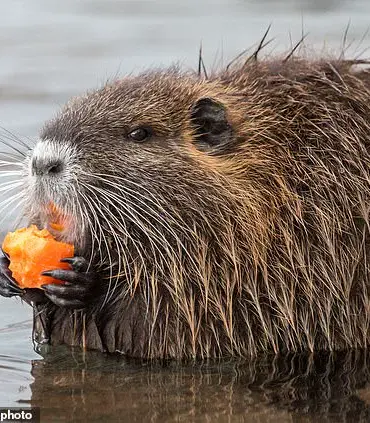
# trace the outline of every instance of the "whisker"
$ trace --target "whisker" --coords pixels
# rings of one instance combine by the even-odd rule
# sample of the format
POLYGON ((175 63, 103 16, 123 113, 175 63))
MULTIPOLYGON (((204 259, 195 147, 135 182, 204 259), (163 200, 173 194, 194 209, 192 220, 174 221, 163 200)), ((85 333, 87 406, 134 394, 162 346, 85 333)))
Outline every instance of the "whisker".
MULTIPOLYGON (((89 185, 84 184, 85 189, 89 190, 92 194, 94 196, 95 200, 99 205, 99 209, 101 212, 103 219, 105 220, 109 227, 111 231, 117 245, 117 251, 119 255, 118 259, 120 263, 121 259, 121 255, 120 257, 121 252, 125 253, 125 248, 120 240, 117 236, 116 232, 112 226, 110 220, 106 218, 107 213, 112 219, 114 221, 116 220, 115 216, 111 214, 109 209, 108 208, 104 203, 100 201, 99 197, 94 193, 92 187, 88 186, 89 185), (104 208, 104 210, 101 210, 100 207, 104 208)), ((126 228, 121 226, 123 224, 120 222, 115 221, 117 222, 115 223, 119 223, 119 227, 122 231, 123 228, 124 235, 125 237, 129 237, 129 233, 128 233, 126 228)), ((118 273, 120 273, 120 269, 119 268, 118 273)), ((125 262, 128 262, 127 258, 125 262)))
POLYGON ((122 253, 124 256, 124 262, 127 265, 123 267, 125 274, 127 278, 127 270, 129 274, 128 276, 131 278, 131 271, 126 269, 129 262, 125 252, 125 249, 116 231, 113 227, 111 222, 116 223, 119 229, 124 229, 124 235, 130 238, 138 252, 139 255, 144 263, 142 255, 140 251, 137 247, 134 241, 130 236, 126 229, 122 227, 122 222, 117 221, 116 217, 112 214, 108 208, 104 203, 100 201, 99 196, 93 192, 97 188, 84 184, 85 189, 86 189, 93 195, 95 200, 94 204, 98 207, 101 212, 101 216, 108 226, 113 237, 117 247, 118 259, 118 269, 113 290, 111 284, 111 280, 113 276, 111 274, 108 290, 102 306, 112 297, 116 288, 118 284, 121 273, 122 260, 121 255, 122 253))
POLYGON ((0 158, 0 166, 15 166, 24 167, 24 164, 20 162, 14 162, 2 160, 0 158))
MULTIPOLYGON (((154 237, 148 237, 148 239, 151 244, 154 247, 153 252, 155 252, 155 248, 156 246, 152 243, 153 239, 157 240, 160 244, 164 241, 166 242, 165 237, 155 227, 151 222, 142 215, 140 216, 151 229, 144 225, 138 220, 138 216, 133 213, 132 208, 127 208, 126 204, 122 202, 120 198, 116 196, 113 192, 109 192, 108 195, 100 188, 95 187, 96 190, 100 192, 100 193, 114 208, 121 215, 121 209, 117 209, 116 205, 111 201, 111 197, 113 197, 121 207, 127 211, 135 223, 138 224, 144 233, 152 235, 154 237), (156 236, 154 233, 155 232, 160 235, 161 239, 156 236)), ((159 248, 157 248, 158 252, 163 256, 159 248)))
POLYGON ((23 185, 23 182, 16 182, 10 181, 12 182, 5 182, 0 184, 0 192, 6 192, 16 188, 23 185))
MULTIPOLYGON (((22 172, 20 171, 10 171, 0 170, 0 176, 1 178, 5 178, 9 176, 22 176, 22 172)), ((1 163, 0 166, 1 168, 1 163)))
MULTIPOLYGON (((12 215, 17 208, 21 208, 20 207, 25 201, 24 199, 20 199, 9 212, 0 219, 0 226, 9 216, 13 216, 12 215)), ((19 218, 14 222, 14 227, 17 227, 18 225, 19 218)), ((7 208, 5 207, 0 210, 2 212, 7 208)), ((10 205, 9 203, 8 205, 10 205)))
POLYGON ((25 158, 26 156, 25 152, 23 152, 12 144, 13 143, 8 142, 1 138, 0 137, 0 142, 2 143, 19 154, 20 156, 25 158))
MULTIPOLYGON (((103 230, 99 222, 99 220, 96 220, 101 236, 106 247, 106 253, 108 257, 109 265, 109 284, 113 276, 113 262, 110 251, 111 250, 103 230)), ((93 205, 91 203, 85 195, 85 200, 87 205, 93 214, 95 209, 93 205)))
MULTIPOLYGON (((0 214, 4 212, 8 207, 16 201, 20 199, 19 205, 20 204, 25 201, 23 192, 21 192, 19 193, 14 195, 7 199, 0 202, 0 214)), ((1 221, 2 222, 9 216, 5 215, 1 221)))
MULTIPOLYGON (((10 152, 6 151, 1 151, 0 153, 0 157, 6 157, 16 160, 11 164, 20 164, 23 162, 24 158, 24 156, 20 157, 20 156, 10 152)), ((0 141, 1 143, 1 138, 0 141)))
MULTIPOLYGON (((160 214, 158 216, 162 222, 166 225, 170 233, 174 236, 177 236, 171 227, 172 224, 178 226, 180 221, 185 225, 181 216, 175 211, 171 211, 175 215, 171 215, 158 200, 151 191, 140 184, 132 180, 114 175, 112 181, 112 175, 104 174, 98 174, 93 177, 97 177, 108 184, 114 186, 118 190, 127 194, 131 193, 135 198, 138 196, 144 200, 140 204, 144 204, 148 207, 147 202, 159 209, 158 211, 164 214, 168 220, 164 219, 160 214), (124 187, 120 185, 114 181, 116 179, 121 181, 124 183, 124 187), (128 186, 130 184, 138 188, 138 190, 133 189, 128 186), (141 193, 141 190, 147 193, 149 197, 141 193), (105 178, 110 176, 110 179, 105 178), (171 225, 168 223, 171 222, 171 225)), ((192 229, 185 227, 187 226, 183 226, 180 228, 184 231, 188 231, 192 233, 192 229)))
MULTIPOLYGON (((151 236, 148 236, 148 227, 143 225, 142 221, 138 220, 138 216, 134 215, 131 210, 126 207, 116 196, 112 196, 112 192, 110 191, 106 193, 99 191, 99 198, 102 198, 112 205, 112 206, 122 218, 123 223, 127 219, 131 221, 145 233, 151 247, 154 258, 153 261, 157 270, 152 270, 155 272, 159 271, 162 275, 165 268, 172 272, 180 268, 180 264, 178 261, 178 254, 174 251, 172 246, 163 235, 162 233, 158 232, 156 228, 151 225, 156 234, 160 235, 163 239, 159 239, 156 235, 153 236, 153 232, 150 230, 151 236), (112 198, 118 202, 121 208, 117 209, 116 205, 112 202, 112 198), (163 255, 162 248, 164 248, 167 252, 166 256, 163 255), (129 217, 124 211, 125 209, 129 214, 129 217), (152 242, 159 240, 158 244, 152 242), (168 264, 171 260, 172 265, 168 264), (162 265, 167 262, 166 266, 162 265), (159 254, 159 257, 155 257, 159 254), (162 262, 161 264, 160 258, 162 262)), ((149 275, 146 269, 146 261, 142 257, 142 261, 144 268, 144 273, 147 275, 146 280, 148 280, 149 275)), ((117 221, 115 216, 108 210, 107 214, 112 221, 117 221)), ((133 290, 135 290, 137 285, 133 285, 133 290)), ((170 277, 170 275, 166 273, 166 277, 170 277)), ((135 280, 135 284, 137 284, 139 280, 135 280)), ((147 287, 149 291, 149 285, 146 283, 147 287)), ((147 224, 151 224, 145 219, 147 224)), ((119 226, 121 221, 116 224, 119 226)))
MULTIPOLYGON (((84 216, 88 219, 89 223, 90 231, 93 231, 94 236, 98 243, 98 250, 101 254, 102 252, 102 233, 98 217, 94 207, 93 207, 92 203, 87 195, 85 196, 83 192, 81 191, 80 190, 80 194, 82 198, 85 202, 86 203, 86 207, 88 208, 92 215, 94 225, 90 224, 92 223, 88 213, 84 216), (99 230, 99 234, 98 236, 97 230, 99 230)), ((102 256, 100 256, 100 263, 102 266, 103 262, 102 256)))
MULTIPOLYGON (((106 179, 97 175, 93 175, 96 176, 104 182, 105 182, 109 185, 114 186, 120 192, 126 195, 130 195, 137 200, 137 197, 140 197, 144 200, 138 200, 142 206, 144 206, 149 209, 152 213, 156 215, 159 223, 163 225, 174 237, 177 237, 176 233, 170 225, 166 219, 165 219, 152 208, 147 204, 148 202, 160 209, 159 211, 166 215, 174 225, 176 221, 164 208, 158 201, 153 201, 149 198, 142 194, 140 191, 131 189, 126 184, 133 182, 123 178, 116 178, 121 179, 126 183, 124 187, 118 184, 111 180, 106 179)), ((138 188, 143 189, 147 192, 152 196, 151 192, 140 185, 135 183, 132 185, 136 185, 138 188)))
MULTIPOLYGON (((124 196, 126 201, 129 201, 134 210, 140 209, 141 213, 141 217, 143 218, 142 212, 143 213, 150 217, 154 218, 157 222, 171 234, 176 242, 176 245, 185 253, 193 267, 193 272, 200 275, 200 270, 193 257, 190 253, 188 249, 180 239, 167 220, 147 204, 148 202, 156 206, 158 205, 161 211, 163 210, 163 215, 167 216, 169 221, 174 225, 180 227, 182 231, 187 231, 193 233, 192 228, 187 227, 184 223, 181 226, 181 217, 177 220, 166 211, 154 197, 156 201, 152 201, 137 190, 130 189, 126 184, 132 182, 123 177, 114 178, 125 182, 124 186, 120 185, 109 179, 109 180, 98 175, 102 174, 94 174, 93 177, 101 180, 109 185, 114 187, 124 196), (135 200, 133 206, 127 195, 128 195, 135 200), (137 201, 144 207, 138 206, 137 201), (138 197, 144 198, 138 201, 138 197)), ((167 252, 167 258, 171 256, 173 261, 175 257, 178 262, 174 265, 177 269, 180 265, 178 261, 179 256, 162 232, 161 232, 146 219, 144 219, 161 239, 159 241, 157 235, 154 240, 158 242, 161 248, 159 248, 153 244, 151 237, 147 237, 152 247, 154 256, 156 248, 164 262, 166 259, 162 253, 163 247, 167 252)), ((134 185, 143 190, 152 196, 152 193, 139 184, 133 182, 134 185)), ((115 199, 119 202, 122 209, 127 208, 125 204, 116 195, 115 199)), ((144 233, 148 232, 147 227, 143 227, 139 221, 139 225, 144 233)), ((113 195, 111 190, 109 190, 108 198, 113 195)), ((132 216, 132 212, 129 209, 129 212, 132 216)), ((111 177, 113 175, 105 175, 111 177)), ((117 209, 115 205, 112 206, 117 209)), ((120 211, 118 208, 118 214, 120 211)))
MULTIPOLYGON (((1 134, 0 132, 0 136, 3 135, 7 137, 8 139, 9 140, 15 142, 21 146, 25 147, 26 149, 30 149, 31 147, 20 138, 7 129, 1 126, 0 125, 0 130, 4 132, 6 134, 1 134)), ((33 141, 29 139, 31 142, 33 141)))
POLYGON ((99 242, 98 243, 98 252, 101 257, 101 235, 99 239, 96 229, 97 224, 96 221, 97 219, 95 210, 93 210, 93 223, 91 221, 87 208, 84 204, 89 202, 88 197, 87 199, 80 189, 79 194, 82 198, 84 205, 84 212, 83 212, 81 203, 78 201, 79 205, 81 220, 87 219, 92 242, 89 262, 88 269, 91 267, 93 260, 95 252, 95 241, 99 242))
MULTIPOLYGON (((179 226, 182 220, 180 216, 176 221, 157 201, 152 201, 137 190, 133 190, 128 187, 127 184, 133 182, 139 189, 143 189, 152 196, 152 193, 141 185, 127 179, 114 176, 115 179, 120 179, 127 183, 123 186, 118 184, 111 180, 98 176, 102 174, 94 174, 94 176, 110 185, 115 187, 121 193, 126 196, 126 200, 128 200, 127 195, 128 195, 135 200, 133 209, 138 209, 153 218, 165 229, 171 234, 187 255, 190 261, 194 265, 194 269, 197 271, 198 267, 189 251, 181 240, 179 239, 177 234, 166 219, 147 204, 148 202, 156 206, 159 206, 161 212, 168 217, 169 221, 175 226, 179 226), (140 206, 136 205, 138 201, 142 205, 140 206), (138 199, 138 197, 144 198, 142 200, 138 199), (144 210, 145 207, 148 211, 144 210)), ((159 232, 151 223, 151 225, 165 242, 165 245, 169 246, 167 240, 161 232, 159 232)), ((193 235, 193 230, 186 227, 184 223, 181 227, 181 231, 190 231, 193 235)), ((126 207, 119 198, 118 197, 121 207, 126 207)))

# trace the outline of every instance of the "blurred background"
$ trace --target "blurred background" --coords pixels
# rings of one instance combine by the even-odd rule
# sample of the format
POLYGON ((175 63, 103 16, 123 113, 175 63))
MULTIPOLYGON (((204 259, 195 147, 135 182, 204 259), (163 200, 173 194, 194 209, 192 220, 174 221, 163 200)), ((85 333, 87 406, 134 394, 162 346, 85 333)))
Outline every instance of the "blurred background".
POLYGON ((205 61, 208 67, 228 61, 245 49, 258 43, 271 22, 272 26, 268 38, 275 38, 265 51, 272 52, 287 50, 298 41, 303 33, 308 34, 305 44, 317 54, 323 51, 327 53, 338 53, 342 47, 345 30, 349 26, 346 46, 349 54, 366 54, 365 49, 370 38, 367 33, 369 28, 370 1, 364 0, 134 0, 0 0, 0 126, 20 135, 35 137, 43 121, 51 116, 70 96, 100 85, 107 79, 130 72, 137 72, 151 66, 166 66, 176 62, 186 67, 196 67, 199 47, 202 42, 205 61))
MULTIPOLYGON (((71 96, 101 85, 108 79, 131 72, 136 73, 152 66, 167 66, 178 62, 185 68, 197 68, 199 47, 202 42, 204 62, 207 68, 222 66, 248 47, 253 51, 268 27, 272 23, 267 39, 274 38, 264 52, 271 54, 287 51, 307 33, 305 54, 317 56, 321 54, 338 56, 344 50, 347 57, 370 57, 370 40, 369 31, 370 1, 363 0, 127 0, 0 0, 0 126, 22 138, 36 139, 40 127, 71 96)), ((0 298, 0 400, 3 405, 15 405, 30 398, 30 360, 38 357, 31 347, 31 309, 19 301, 0 298)), ((13 219, 9 217, 1 223, 0 233, 8 231, 13 219)))

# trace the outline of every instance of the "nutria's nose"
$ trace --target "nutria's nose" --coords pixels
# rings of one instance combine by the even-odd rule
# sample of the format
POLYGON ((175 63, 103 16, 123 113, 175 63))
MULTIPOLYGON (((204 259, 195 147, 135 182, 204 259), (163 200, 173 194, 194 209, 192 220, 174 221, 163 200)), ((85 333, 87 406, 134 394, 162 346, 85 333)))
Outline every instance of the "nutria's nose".
POLYGON ((32 174, 39 176, 48 175, 53 176, 51 175, 56 175, 61 173, 64 167, 64 165, 62 161, 58 159, 53 160, 51 159, 44 159, 35 157, 31 159, 33 160, 31 165, 32 169, 32 174))

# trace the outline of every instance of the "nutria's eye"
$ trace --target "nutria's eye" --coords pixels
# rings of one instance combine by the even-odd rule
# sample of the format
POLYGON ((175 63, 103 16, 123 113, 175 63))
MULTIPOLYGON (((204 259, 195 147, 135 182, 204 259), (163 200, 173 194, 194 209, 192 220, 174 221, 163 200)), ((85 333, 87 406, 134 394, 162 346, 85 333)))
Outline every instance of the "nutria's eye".
POLYGON ((148 138, 150 135, 150 133, 148 129, 144 128, 138 128, 133 130, 128 134, 128 136, 129 138, 137 142, 141 142, 148 138))

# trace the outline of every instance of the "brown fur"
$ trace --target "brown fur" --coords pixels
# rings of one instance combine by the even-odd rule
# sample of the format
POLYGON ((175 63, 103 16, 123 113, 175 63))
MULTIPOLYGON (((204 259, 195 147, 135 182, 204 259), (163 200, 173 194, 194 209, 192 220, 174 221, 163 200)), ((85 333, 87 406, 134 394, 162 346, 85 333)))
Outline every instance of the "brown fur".
MULTIPOLYGON (((93 261, 109 291, 110 299, 104 303, 103 298, 87 310, 74 312, 49 305, 42 311, 51 317, 51 342, 60 342, 143 357, 208 357, 233 355, 246 356, 265 351, 335 350, 367 347, 370 341, 369 252, 370 162, 370 95, 367 71, 355 73, 350 62, 311 62, 293 59, 286 61, 252 61, 209 76, 208 80, 174 70, 153 72, 117 81, 72 102, 44 129, 42 137, 74 145, 79 153, 78 163, 86 173, 77 175, 79 187, 92 202, 107 243, 101 242, 93 261), (224 106, 234 135, 225 146, 202 149, 197 142, 196 129, 190 118, 190 109, 201 98, 212 98, 224 106), (124 137, 129 129, 141 125, 153 127, 154 136, 142 145, 129 142, 124 137), (106 197, 94 196, 82 184, 106 190, 106 197), (118 194, 112 185, 93 176, 102 174, 121 187, 118 194), (123 214, 119 199, 129 205, 123 214), (109 197, 121 212, 107 204, 109 197), (108 250, 113 254, 109 263, 108 250)), ((81 222, 91 230, 92 210, 83 199, 70 196, 70 201, 81 201, 81 222)), ((86 257, 91 253, 85 244, 79 248, 86 257)))

